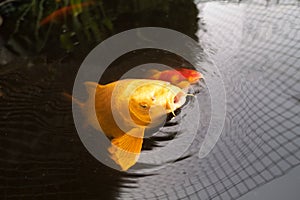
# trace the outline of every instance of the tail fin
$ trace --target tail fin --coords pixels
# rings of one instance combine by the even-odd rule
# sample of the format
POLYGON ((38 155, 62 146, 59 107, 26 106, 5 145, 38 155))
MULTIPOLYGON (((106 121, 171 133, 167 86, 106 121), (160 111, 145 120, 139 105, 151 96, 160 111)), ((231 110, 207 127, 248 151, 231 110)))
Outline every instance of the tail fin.
POLYGON ((82 107, 83 105, 84 104, 77 99, 73 97, 73 96, 66 92, 63 92, 61 93, 64 98, 72 102, 73 101, 78 105, 82 107))

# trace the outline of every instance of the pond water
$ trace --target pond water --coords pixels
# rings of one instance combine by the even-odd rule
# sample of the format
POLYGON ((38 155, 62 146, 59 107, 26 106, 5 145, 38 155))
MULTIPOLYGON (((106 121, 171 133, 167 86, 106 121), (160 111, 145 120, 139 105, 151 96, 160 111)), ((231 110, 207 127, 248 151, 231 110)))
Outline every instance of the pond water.
POLYGON ((175 0, 165 1, 99 1, 86 5, 79 1, 4 1, 0 3, 1 24, 0 29, 0 143, 0 199, 236 199, 257 187, 270 181, 283 174, 300 163, 300 116, 300 51, 300 12, 298 1, 245 1, 211 2, 175 0), (153 136, 144 139, 141 158, 133 168, 127 172, 118 171, 103 164, 93 157, 82 143, 75 128, 72 112, 72 103, 62 96, 63 91, 71 94, 76 76, 81 64, 90 51, 104 40, 123 31, 139 27, 149 26, 173 29, 189 36, 198 42, 202 49, 191 49, 191 54, 206 66, 191 66, 190 62, 170 52, 154 49, 144 49, 129 52, 115 60, 100 79, 100 83, 105 84, 119 79, 125 73, 136 66, 148 63, 159 63, 172 67, 190 68, 194 67, 207 76, 211 75, 207 67, 214 66, 219 69, 226 93, 226 116, 221 136, 212 150, 203 158, 199 158, 199 151, 205 139, 210 123, 213 100, 205 81, 193 87, 197 94, 177 113, 178 117, 168 122, 153 136), (147 156, 156 151, 161 152, 161 160, 152 166, 147 156), (186 149, 181 147, 186 140, 192 140, 186 149), (194 117, 196 106, 201 118, 194 117), (171 146, 172 151, 162 151, 167 146, 171 146), (47 15, 56 15, 47 22, 47 15), (188 135, 195 130, 196 135, 188 135), (63 6, 67 10, 62 13, 63 6))

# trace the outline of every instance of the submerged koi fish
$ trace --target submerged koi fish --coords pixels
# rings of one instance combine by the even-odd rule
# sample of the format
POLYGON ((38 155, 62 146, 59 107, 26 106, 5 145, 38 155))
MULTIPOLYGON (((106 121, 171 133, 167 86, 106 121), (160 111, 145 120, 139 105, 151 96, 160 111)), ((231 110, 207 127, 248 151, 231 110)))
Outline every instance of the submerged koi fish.
POLYGON ((96 129, 99 129, 100 124, 101 130, 107 137, 111 139, 111 145, 108 150, 111 154, 111 158, 120 166, 122 170, 127 170, 136 163, 141 151, 145 128, 154 127, 162 123, 167 113, 172 113, 186 102, 186 94, 179 88, 169 83, 164 81, 140 79, 126 79, 103 85, 92 82, 85 83, 90 98, 84 103, 80 103, 83 112, 87 119, 89 124, 96 129), (92 106, 95 106, 97 119, 90 114, 92 106), (92 105, 92 98, 95 98, 95 105, 92 105))
POLYGON ((204 77, 202 75, 199 71, 183 68, 179 68, 181 69, 167 70, 161 71, 155 70, 151 70, 148 75, 149 79, 166 81, 171 83, 181 88, 185 88, 189 87, 189 85, 197 82, 204 77))
POLYGON ((66 15, 67 14, 68 14, 74 10, 78 10, 82 8, 83 7, 89 6, 95 3, 93 2, 95 1, 86 1, 88 2, 83 2, 81 3, 68 6, 63 7, 57 10, 56 10, 46 17, 40 21, 39 25, 41 26, 45 25, 66 15))

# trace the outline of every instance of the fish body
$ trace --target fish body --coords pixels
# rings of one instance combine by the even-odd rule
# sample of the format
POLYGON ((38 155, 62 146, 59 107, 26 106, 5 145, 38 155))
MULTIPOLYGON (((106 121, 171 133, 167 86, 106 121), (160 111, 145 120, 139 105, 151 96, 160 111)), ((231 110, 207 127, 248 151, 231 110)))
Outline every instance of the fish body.
POLYGON ((57 10, 56 10, 46 17, 40 21, 39 25, 42 26, 59 19, 60 18, 67 15, 68 14, 75 10, 80 10, 82 7, 86 7, 91 5, 95 3, 92 1, 86 1, 88 2, 84 2, 77 4, 75 4, 68 6, 63 7, 57 10))
POLYGON ((157 70, 151 70, 147 75, 149 79, 166 81, 171 83, 181 88, 185 88, 189 87, 190 84, 193 84, 199 81, 203 77, 201 73, 195 70, 188 69, 184 68, 178 68, 180 69, 166 70, 161 71, 157 70))
POLYGON ((172 112, 183 105, 186 99, 186 94, 179 88, 169 83, 164 81, 141 79, 124 79, 104 85, 91 82, 85 83, 89 96, 87 102, 82 104, 82 109, 90 125, 97 129, 101 128, 101 130, 107 137, 111 139, 111 147, 108 149, 111 155, 111 158, 124 170, 126 170, 135 164, 141 151, 145 128, 154 127, 160 124, 165 118, 167 114, 172 112), (95 106, 96 118, 91 115, 92 108, 91 106, 95 106), (95 105, 92 105, 92 98, 94 98, 95 105))
POLYGON ((176 71, 177 71, 189 81, 189 83, 193 84, 194 83, 198 82, 199 80, 203 78, 203 75, 199 72, 198 71, 184 68, 179 68, 181 69, 176 69, 176 71))

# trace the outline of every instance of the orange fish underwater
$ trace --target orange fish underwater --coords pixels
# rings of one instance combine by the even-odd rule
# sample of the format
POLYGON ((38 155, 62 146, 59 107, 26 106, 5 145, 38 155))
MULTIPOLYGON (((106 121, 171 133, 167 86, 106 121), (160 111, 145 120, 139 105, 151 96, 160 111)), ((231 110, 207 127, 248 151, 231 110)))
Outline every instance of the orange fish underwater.
POLYGON ((67 14, 71 13, 73 10, 77 10, 82 8, 83 7, 89 6, 95 3, 92 1, 86 1, 88 2, 83 2, 81 3, 68 6, 63 7, 57 10, 56 10, 46 17, 40 21, 39 25, 42 26, 47 24, 53 21, 57 20, 62 17, 66 15, 67 14))
POLYGON ((120 166, 122 170, 127 170, 136 163, 141 151, 145 129, 149 127, 155 127, 162 123, 168 113, 172 113, 186 102, 186 95, 183 90, 165 81, 141 79, 124 79, 104 85, 92 82, 85 83, 89 96, 88 100, 84 103, 79 103, 86 118, 89 124, 97 130, 100 124, 101 130, 107 137, 111 139, 111 147, 108 149, 113 160, 120 166), (97 119, 90 114, 92 106, 95 107, 97 119), (96 104, 92 105, 92 98, 94 98, 96 104))
POLYGON ((180 69, 166 70, 161 71, 157 70, 150 70, 150 71, 147 76, 148 76, 149 79, 166 81, 181 88, 185 88, 189 87, 189 85, 197 82, 204 77, 202 75, 199 71, 183 68, 178 68, 180 69))

